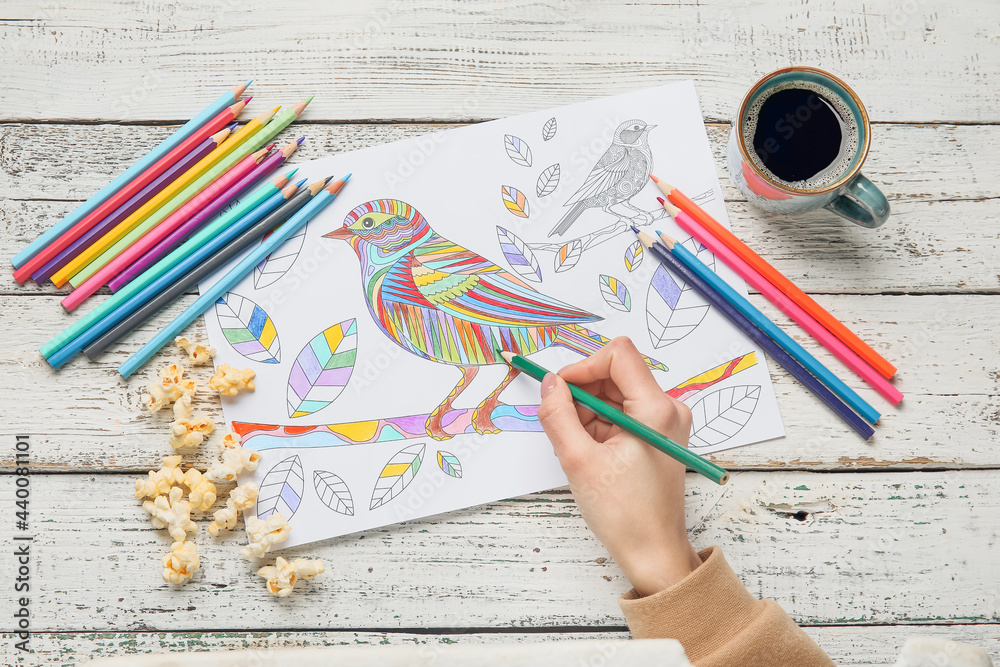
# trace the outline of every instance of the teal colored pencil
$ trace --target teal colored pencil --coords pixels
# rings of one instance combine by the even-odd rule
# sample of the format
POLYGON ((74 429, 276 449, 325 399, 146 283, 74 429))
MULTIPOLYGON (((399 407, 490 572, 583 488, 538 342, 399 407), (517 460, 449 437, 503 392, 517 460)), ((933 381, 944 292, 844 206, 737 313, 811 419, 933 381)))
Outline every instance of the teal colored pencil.
POLYGON ((741 313, 768 336, 854 410, 870 423, 875 424, 880 417, 880 413, 845 384, 819 361, 788 335, 681 244, 669 237, 657 232, 661 240, 676 258, 699 276, 741 313))
POLYGON ((201 293, 197 300, 193 303, 118 368, 123 378, 127 378, 153 356, 160 349, 170 341, 250 272, 255 266, 289 238, 307 222, 333 201, 350 177, 349 174, 324 189, 299 211, 245 257, 221 279, 201 293))
MULTIPOLYGON (((723 485, 729 481, 729 473, 720 467, 618 409, 575 385, 567 383, 574 401, 657 449, 718 484, 723 485)), ((500 351, 500 355, 514 368, 539 381, 550 371, 524 357, 506 351, 500 351)))
POLYGON ((11 261, 14 267, 18 268, 107 200, 119 190, 179 144, 225 108, 235 103, 252 82, 252 80, 231 89, 181 127, 118 177, 27 246, 14 256, 11 261))

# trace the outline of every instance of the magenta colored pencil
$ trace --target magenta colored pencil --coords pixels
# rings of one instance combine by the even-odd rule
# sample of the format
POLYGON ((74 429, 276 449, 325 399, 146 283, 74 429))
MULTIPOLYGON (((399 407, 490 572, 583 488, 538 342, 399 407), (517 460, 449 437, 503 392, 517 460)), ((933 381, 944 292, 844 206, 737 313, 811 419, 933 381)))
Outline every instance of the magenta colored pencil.
POLYGON ((294 151, 302 140, 289 144, 264 160, 251 171, 219 195, 217 199, 175 229, 107 284, 114 293, 123 287, 153 264, 173 250, 229 203, 255 183, 279 167, 294 151))
MULTIPOLYGON (((32 280, 39 284, 46 280, 84 250, 136 210, 218 146, 221 142, 214 134, 172 166, 115 210, 104 220, 75 241, 31 276, 32 280)), ((227 128, 230 132, 237 126, 235 122, 227 128)))

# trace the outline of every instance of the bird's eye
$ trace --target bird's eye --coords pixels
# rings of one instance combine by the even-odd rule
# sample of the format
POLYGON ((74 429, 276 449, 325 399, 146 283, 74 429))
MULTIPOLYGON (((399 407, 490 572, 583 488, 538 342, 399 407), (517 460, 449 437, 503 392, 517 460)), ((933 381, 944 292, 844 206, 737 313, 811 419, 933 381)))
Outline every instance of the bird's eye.
POLYGON ((365 217, 367 218, 362 219, 361 224, 364 229, 370 229, 374 227, 375 223, 374 219, 370 217, 365 217))
POLYGON ((638 130, 641 129, 639 125, 635 125, 633 128, 634 130, 638 130))

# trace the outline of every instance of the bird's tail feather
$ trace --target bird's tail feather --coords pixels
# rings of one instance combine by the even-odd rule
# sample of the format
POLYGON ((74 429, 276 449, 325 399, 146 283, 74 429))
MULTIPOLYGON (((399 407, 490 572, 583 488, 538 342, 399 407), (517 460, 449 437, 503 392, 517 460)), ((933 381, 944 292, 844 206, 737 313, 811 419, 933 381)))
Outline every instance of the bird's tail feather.
MULTIPOLYGON (((553 345, 574 351, 584 356, 590 356, 605 347, 611 340, 598 333, 575 324, 569 324, 559 327, 553 345)), ((669 368, 664 364, 643 354, 643 359, 651 369, 667 372, 669 368)))
POLYGON ((548 236, 561 235, 571 226, 587 207, 578 202, 568 211, 564 215, 554 228, 549 232, 548 236))

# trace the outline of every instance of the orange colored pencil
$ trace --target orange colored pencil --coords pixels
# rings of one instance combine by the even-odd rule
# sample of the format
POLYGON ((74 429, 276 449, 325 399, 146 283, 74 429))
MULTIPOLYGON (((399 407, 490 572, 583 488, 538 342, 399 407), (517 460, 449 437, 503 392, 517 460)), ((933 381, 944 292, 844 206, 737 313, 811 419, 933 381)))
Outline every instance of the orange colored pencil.
POLYGON ((696 203, 676 188, 650 174, 650 177, 667 199, 690 216, 760 274, 769 282, 782 292, 883 376, 888 379, 896 373, 896 368, 787 278, 719 223, 696 203))

